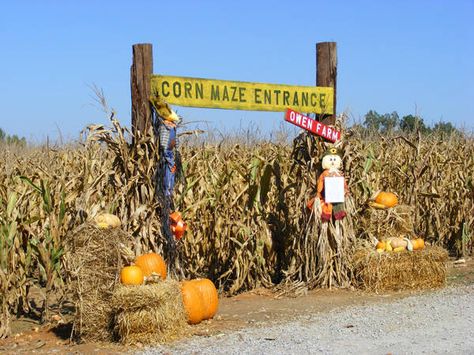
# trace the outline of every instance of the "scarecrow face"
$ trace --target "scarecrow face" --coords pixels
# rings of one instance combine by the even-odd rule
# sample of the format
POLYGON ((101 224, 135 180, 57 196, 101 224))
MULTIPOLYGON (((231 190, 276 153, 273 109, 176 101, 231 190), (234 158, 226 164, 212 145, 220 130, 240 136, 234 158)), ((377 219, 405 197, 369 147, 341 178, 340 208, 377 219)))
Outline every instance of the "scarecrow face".
POLYGON ((174 123, 179 123, 180 119, 180 118, 172 109, 170 115, 165 119, 168 121, 174 123))
POLYGON ((322 168, 325 170, 329 169, 330 170, 337 170, 341 169, 342 164, 342 160, 340 156, 336 154, 329 154, 325 156, 324 156, 322 160, 322 168))

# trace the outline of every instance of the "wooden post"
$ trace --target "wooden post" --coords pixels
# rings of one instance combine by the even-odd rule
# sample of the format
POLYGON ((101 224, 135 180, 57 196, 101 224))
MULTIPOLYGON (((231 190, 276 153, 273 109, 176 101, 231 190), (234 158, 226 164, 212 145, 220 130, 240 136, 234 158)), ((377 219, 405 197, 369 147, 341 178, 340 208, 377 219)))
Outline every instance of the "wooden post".
POLYGON ((318 115, 317 117, 322 123, 327 124, 334 125, 336 117, 336 99, 337 69, 337 49, 336 42, 322 42, 316 44, 316 67, 317 71, 316 76, 316 86, 329 87, 334 87, 334 98, 333 102, 334 112, 333 114, 318 115))
POLYGON ((143 134, 148 131, 152 124, 152 115, 151 106, 149 99, 151 92, 150 79, 153 72, 153 65, 152 44, 136 44, 132 46, 133 54, 133 62, 131 68, 131 99, 132 105, 131 109, 132 131, 133 135, 140 131, 143 134))

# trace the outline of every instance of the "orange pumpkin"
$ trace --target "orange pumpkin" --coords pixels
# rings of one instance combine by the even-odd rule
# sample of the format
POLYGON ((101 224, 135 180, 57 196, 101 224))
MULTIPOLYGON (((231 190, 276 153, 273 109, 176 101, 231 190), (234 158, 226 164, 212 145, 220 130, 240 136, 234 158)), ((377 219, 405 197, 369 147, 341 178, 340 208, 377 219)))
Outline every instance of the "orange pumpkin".
POLYGON ((425 248, 425 244, 423 239, 421 238, 416 238, 418 239, 411 240, 413 246, 413 250, 421 250, 425 248))
POLYGON ((165 279, 167 275, 167 270, 166 265, 162 257, 155 253, 147 253, 149 254, 144 254, 137 257, 135 261, 135 265, 141 268, 143 272, 144 276, 149 277, 153 272, 159 275, 163 279, 165 279))
POLYGON ((203 315, 203 320, 211 319, 216 313, 218 308, 218 293, 216 288, 214 284, 211 280, 207 279, 196 279, 191 281, 198 289, 201 295, 205 308, 204 317, 203 315))
POLYGON ((386 245, 383 241, 379 241, 376 246, 376 249, 380 249, 385 250, 386 246, 386 245))
POLYGON ((181 284, 181 290, 183 301, 184 306, 189 324, 196 324, 200 323, 203 319, 205 312, 205 306, 202 299, 201 294, 196 284, 190 281, 183 281, 181 284))
POLYGON ((127 266, 121 269, 120 278, 122 284, 127 285, 139 285, 143 284, 144 278, 143 272, 142 271, 140 267, 136 266, 127 266))
POLYGON ((387 207, 393 207, 397 205, 398 203, 398 199, 396 195, 390 192, 380 192, 375 198, 375 202, 379 204, 383 205, 387 207))

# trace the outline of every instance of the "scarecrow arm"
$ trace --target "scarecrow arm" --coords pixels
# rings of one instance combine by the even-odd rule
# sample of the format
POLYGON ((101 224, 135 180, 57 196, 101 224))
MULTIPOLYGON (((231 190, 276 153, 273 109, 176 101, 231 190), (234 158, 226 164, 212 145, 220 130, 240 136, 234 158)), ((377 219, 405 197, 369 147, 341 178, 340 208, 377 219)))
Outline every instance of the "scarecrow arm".
POLYGON ((162 122, 159 126, 159 140, 160 148, 163 150, 167 149, 169 142, 170 133, 165 124, 163 123, 162 122))
POLYGON ((328 170, 326 170, 322 172, 318 179, 317 186, 317 194, 318 198, 323 199, 322 194, 322 192, 324 188, 324 179, 328 174, 328 170))

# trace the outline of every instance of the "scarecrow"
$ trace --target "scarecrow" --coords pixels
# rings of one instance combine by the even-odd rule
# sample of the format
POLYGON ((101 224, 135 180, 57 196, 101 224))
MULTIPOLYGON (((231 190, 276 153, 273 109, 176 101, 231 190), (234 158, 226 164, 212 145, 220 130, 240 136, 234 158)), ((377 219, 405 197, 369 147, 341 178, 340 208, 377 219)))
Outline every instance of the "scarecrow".
POLYGON ((160 162, 158 172, 161 178, 157 185, 157 194, 163 196, 167 201, 170 208, 174 206, 172 198, 175 181, 176 176, 180 174, 180 157, 177 149, 178 145, 177 126, 182 120, 167 103, 157 97, 152 99, 155 115, 154 125, 155 133, 159 138, 160 162))
POLYGON ((334 215, 334 220, 341 220, 347 215, 344 206, 344 199, 348 192, 348 187, 342 172, 341 173, 342 163, 341 153, 336 147, 331 147, 323 154, 322 161, 322 165, 323 171, 319 177, 317 183, 317 195, 309 201, 307 205, 309 209, 312 209, 315 198, 319 198, 322 209, 321 214, 321 220, 324 222, 329 222, 334 215))
POLYGON ((321 219, 326 222, 330 220, 334 213, 334 220, 341 220, 346 216, 346 212, 344 208, 344 198, 348 193, 348 187, 342 172, 341 173, 342 163, 341 153, 336 147, 329 148, 323 155, 322 162, 323 173, 319 176, 317 184, 317 197, 320 199, 322 208, 321 219))
MULTIPOLYGON (((339 147, 343 147, 342 134, 331 146, 322 139, 327 137, 314 137, 310 131, 299 135, 294 141, 292 157, 301 168, 300 172, 309 175, 307 179, 312 181, 313 174, 317 172, 316 192, 308 202, 307 207, 312 211, 303 216, 304 226, 302 235, 294 245, 299 249, 306 262, 303 271, 308 283, 313 287, 347 287, 351 285, 353 272, 350 260, 354 252, 355 236, 352 216, 355 210, 354 203, 348 192, 348 187, 342 171, 342 156, 339 147), (316 160, 312 160, 316 155, 318 156, 322 169, 316 167, 316 160)), ((340 120, 332 129, 341 125, 340 120)))
POLYGON ((163 232, 169 244, 169 250, 172 260, 175 255, 176 243, 171 229, 170 220, 170 213, 174 210, 173 191, 175 183, 175 179, 180 177, 182 172, 180 155, 178 149, 178 143, 177 126, 182 120, 167 103, 161 100, 159 96, 156 96, 151 99, 155 114, 153 128, 154 126, 155 134, 159 140, 159 162, 156 171, 156 195, 158 200, 162 202, 162 214, 161 219, 163 223, 163 232))

